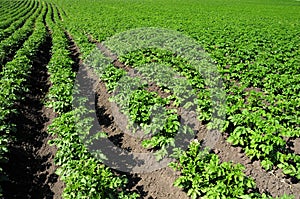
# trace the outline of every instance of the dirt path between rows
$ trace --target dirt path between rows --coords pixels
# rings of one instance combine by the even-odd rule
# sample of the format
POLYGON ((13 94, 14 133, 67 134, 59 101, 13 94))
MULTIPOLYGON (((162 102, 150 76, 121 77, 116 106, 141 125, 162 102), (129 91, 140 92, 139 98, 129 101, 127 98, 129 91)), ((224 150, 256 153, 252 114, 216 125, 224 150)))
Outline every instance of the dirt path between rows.
MULTIPOLYGON (((162 199, 169 198, 188 199, 188 198, 185 192, 178 188, 173 186, 173 183, 177 176, 177 174, 170 168, 163 168, 156 171, 148 173, 144 173, 136 174, 126 173, 116 170, 113 171, 118 175, 125 175, 128 177, 129 181, 127 188, 128 191, 133 191, 138 192, 141 196, 141 198, 150 199, 155 199, 153 198, 162 199)), ((117 124, 116 120, 117 119, 113 117, 111 104, 108 99, 111 95, 107 91, 104 83, 98 80, 90 80, 93 81, 98 81, 96 91, 95 101, 96 105, 95 109, 97 114, 99 126, 100 129, 108 134, 108 139, 117 146, 123 149, 128 150, 133 150, 137 152, 148 152, 140 144, 140 140, 127 134, 123 133, 117 124)), ((94 75, 92 70, 84 66, 82 60, 75 59, 80 67, 79 71, 85 76, 91 79, 93 79, 94 75)), ((79 54, 79 48, 73 46, 75 45, 71 35, 68 34, 69 41, 73 45, 72 50, 72 55, 78 58, 79 54)))
MULTIPOLYGON (((177 198, 183 199, 188 198, 185 192, 178 188, 173 186, 173 183, 178 176, 171 168, 167 167, 166 168, 162 168, 155 171, 136 174, 133 175, 125 172, 131 182, 127 188, 131 191, 136 191, 140 193, 142 197, 147 199, 156 198, 177 198)), ((128 150, 133 150, 138 153, 147 152, 147 150, 141 146, 139 138, 130 136, 130 135, 121 131, 113 116, 112 109, 112 104, 108 100, 111 95, 107 92, 104 82, 100 82, 97 88, 97 106, 100 128, 110 136, 107 138, 117 146, 123 149, 128 150)))
POLYGON ((13 198, 20 199, 26 198, 41 199, 48 199, 53 198, 57 199, 61 198, 62 191, 64 186, 55 173, 56 167, 53 162, 54 156, 56 152, 56 148, 48 146, 48 141, 52 138, 47 132, 47 127, 55 116, 52 110, 51 110, 42 105, 50 86, 49 77, 46 67, 50 59, 51 39, 50 34, 46 41, 41 47, 33 63, 31 74, 28 78, 27 83, 29 90, 25 95, 23 100, 17 103, 16 106, 20 114, 13 118, 12 122, 16 124, 16 132, 10 135, 15 137, 15 139, 9 143, 9 150, 8 155, 9 161, 3 165, 4 171, 8 177, 8 181, 4 181, 2 185, 4 198, 9 199, 13 198))
MULTIPOLYGON (((223 162, 231 161, 234 163, 239 163, 245 166, 245 173, 255 179, 259 193, 269 193, 274 197, 283 195, 284 194, 293 194, 296 199, 300 199, 300 183, 290 178, 286 178, 279 169, 267 172, 261 167, 259 161, 251 161, 245 154, 240 147, 233 147, 225 140, 225 136, 220 136, 213 149, 213 150, 220 158, 223 162)), ((179 191, 170 189, 175 178, 176 174, 168 168, 165 168, 151 173, 138 175, 141 179, 137 184, 137 186, 143 186, 144 191, 149 192, 149 195, 155 198, 185 198, 186 196, 179 191), (166 193, 159 196, 154 193, 166 193), (167 193, 172 194, 177 193, 174 195, 167 195, 167 193), (153 190, 149 187, 156 187, 153 190), (177 197, 174 196, 178 193, 177 197)), ((113 121, 109 124, 105 125, 109 127, 104 127, 111 136, 117 137, 119 139, 114 143, 119 143, 120 147, 136 147, 140 148, 141 146, 131 139, 126 138, 128 135, 120 133, 113 121)), ((107 100, 110 96, 107 92, 103 83, 100 83, 98 91, 99 98, 98 103, 107 119, 112 117, 110 104, 107 100)), ((128 71, 129 66, 126 66, 118 60, 117 56, 113 54, 102 44, 96 42, 96 45, 103 54, 111 59, 116 67, 122 68, 128 71)), ((199 141, 205 139, 210 133, 204 125, 200 125, 198 131, 197 138, 199 141)))

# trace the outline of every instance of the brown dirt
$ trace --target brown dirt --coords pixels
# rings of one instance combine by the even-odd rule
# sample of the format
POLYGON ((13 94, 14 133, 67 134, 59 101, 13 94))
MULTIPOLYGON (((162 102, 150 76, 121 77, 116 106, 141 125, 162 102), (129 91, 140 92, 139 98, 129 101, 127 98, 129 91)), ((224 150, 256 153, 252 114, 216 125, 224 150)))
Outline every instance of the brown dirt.
POLYGON ((287 142, 289 149, 293 152, 298 155, 300 155, 300 138, 295 138, 291 139, 287 142))
POLYGON ((245 171, 246 175, 251 176, 255 181, 260 192, 270 193, 273 197, 278 196, 285 194, 292 194, 296 196, 296 199, 300 197, 300 183, 294 183, 291 178, 286 178, 280 169, 273 170, 269 172, 265 171, 260 165, 260 161, 251 161, 245 154, 240 147, 234 147, 229 144, 224 138, 225 137, 220 137, 219 141, 218 141, 213 150, 220 157, 221 161, 231 161, 234 163, 239 163, 245 166, 245 171))
POLYGON ((51 38, 48 35, 47 42, 42 45, 36 58, 33 63, 31 74, 28 78, 27 83, 29 90, 25 95, 23 100, 17 103, 16 104, 16 109, 21 113, 14 117, 11 122, 16 124, 16 132, 10 135, 15 138, 9 144, 9 150, 8 155, 9 161, 3 165, 4 171, 8 175, 8 180, 2 183, 4 198, 20 198, 61 198, 62 191, 64 186, 55 173, 56 168, 53 161, 56 150, 54 147, 50 147, 47 143, 51 138, 46 130, 51 121, 55 116, 52 110, 48 109, 43 105, 43 101, 50 86, 49 77, 46 66, 50 59, 51 38))
MULTIPOLYGON (((296 199, 300 198, 300 183, 294 181, 290 178, 286 178, 279 169, 268 172, 261 168, 259 161, 251 161, 239 147, 234 147, 225 141, 226 136, 220 136, 218 140, 209 140, 211 132, 208 131, 204 125, 200 125, 198 130, 197 139, 200 140, 206 139, 206 142, 214 143, 213 151, 220 157, 221 161, 231 161, 234 163, 239 163, 245 166, 245 173, 254 179, 257 185, 257 187, 260 193, 268 193, 275 197, 285 194, 293 194, 296 199)), ((145 198, 187 198, 186 194, 176 188, 173 187, 172 184, 177 174, 168 168, 164 168, 154 172, 136 175, 139 179, 131 189, 133 190, 142 187, 144 192, 146 192, 145 198)), ((123 148, 138 149, 139 152, 141 146, 137 144, 139 141, 126 138, 128 135, 120 133, 120 131, 114 123, 114 118, 112 117, 110 101, 107 100, 109 96, 106 91, 103 83, 100 83, 98 90, 98 104, 102 111, 100 115, 110 118, 110 123, 106 124, 106 129, 114 143, 123 148)), ((96 43, 98 48, 108 57, 112 59, 115 66, 130 71, 130 67, 126 66, 117 60, 116 55, 111 54, 109 50, 100 43, 96 43)), ((291 148, 295 153, 299 154, 300 150, 299 138, 291 141, 291 148)), ((150 85, 150 90, 158 90, 155 85, 150 85)))
MULTIPOLYGON (((109 137, 108 138, 116 145, 120 147, 125 148, 128 150, 136 152, 147 152, 147 150, 143 148, 140 143, 142 141, 136 137, 133 137, 119 129, 120 123, 116 124, 116 120, 121 121, 123 121, 127 119, 125 115, 121 114, 116 115, 112 113, 112 107, 113 105, 108 100, 111 95, 109 94, 108 93, 103 82, 99 82, 96 92, 96 97, 97 103, 96 110, 100 127, 103 131, 108 133, 109 137)), ((126 128, 126 123, 121 127, 126 128)))
MULTIPOLYGON (((141 152, 147 152, 147 150, 142 147, 140 143, 141 139, 130 135, 121 131, 120 127, 118 122, 125 119, 119 119, 125 116, 121 114, 117 115, 112 113, 114 108, 114 104, 110 103, 108 99, 111 95, 107 91, 103 82, 99 82, 99 83, 96 89, 96 111, 98 118, 98 124, 100 129, 108 134, 108 139, 113 143, 120 148, 130 151, 141 152)), ((188 198, 184 192, 177 188, 172 185, 176 177, 175 173, 169 168, 164 168, 150 173, 134 174, 126 173, 115 170, 113 171, 118 175, 120 174, 128 176, 129 182, 127 188, 128 191, 133 191, 138 192, 141 196, 141 198, 183 198, 188 198)), ((94 79, 91 81, 99 81, 93 77, 92 71, 85 67, 81 64, 80 64, 79 74, 82 75, 88 79, 94 79)), ((73 54, 77 54, 74 51, 73 54)))
MULTIPOLYGON (((129 187, 130 191, 135 191, 139 192, 142 196, 142 198, 148 198, 146 199, 155 198, 176 198, 181 199, 188 198, 185 192, 184 192, 178 188, 173 186, 173 183, 178 175, 170 168, 164 168, 148 173, 142 173, 134 175, 127 174, 131 183, 129 187)), ((112 117, 112 108, 111 103, 107 100, 110 96, 107 91, 103 82, 98 85, 97 94, 97 109, 101 130, 108 133, 109 137, 108 137, 113 143, 121 148, 137 152, 146 152, 148 151, 141 146, 141 140, 135 137, 131 136, 127 133, 122 132, 119 127, 115 122, 115 118, 112 117)))

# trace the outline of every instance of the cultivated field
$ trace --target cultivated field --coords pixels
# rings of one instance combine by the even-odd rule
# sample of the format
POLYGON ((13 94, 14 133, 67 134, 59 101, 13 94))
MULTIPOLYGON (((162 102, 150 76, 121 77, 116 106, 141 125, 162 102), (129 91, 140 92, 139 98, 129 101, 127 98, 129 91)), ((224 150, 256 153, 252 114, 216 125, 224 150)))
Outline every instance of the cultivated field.
POLYGON ((7 198, 145 198, 149 199, 198 198, 300 198, 300 1, 289 0, 138 0, 0 0, 0 187, 0 197, 7 198))

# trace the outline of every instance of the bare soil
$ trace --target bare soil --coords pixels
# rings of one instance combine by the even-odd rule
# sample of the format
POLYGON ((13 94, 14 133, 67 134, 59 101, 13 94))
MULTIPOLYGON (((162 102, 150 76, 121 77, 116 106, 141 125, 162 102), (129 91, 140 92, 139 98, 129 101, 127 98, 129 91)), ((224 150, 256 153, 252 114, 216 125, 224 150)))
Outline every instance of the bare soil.
POLYGON ((56 167, 53 161, 56 151, 55 147, 48 146, 48 142, 51 138, 51 137, 46 130, 51 121, 55 116, 52 111, 44 106, 43 102, 50 86, 49 77, 46 66, 50 59, 51 38, 48 35, 46 43, 42 45, 38 54, 33 63, 31 74, 28 78, 26 85, 28 86, 29 90, 25 95, 23 100, 15 104, 15 107, 20 114, 16 115, 11 122, 16 124, 16 132, 10 135, 14 138, 9 144, 8 162, 3 165, 4 171, 8 177, 7 181, 2 182, 3 194, 5 199, 15 198, 19 199, 26 198, 57 198, 61 198, 62 192, 64 185, 55 173, 56 167))
MULTIPOLYGON (((120 122, 126 120, 125 116, 123 114, 115 112, 116 107, 114 103, 109 102, 109 98, 111 95, 107 90, 103 82, 99 81, 97 84, 96 93, 96 110, 98 122, 100 129, 108 134, 108 139, 116 146, 122 149, 129 151, 133 151, 139 153, 146 152, 150 152, 141 146, 141 138, 135 136, 131 136, 130 133, 124 133, 123 129, 126 128, 126 123, 124 127, 120 122)), ((173 183, 179 174, 175 172, 170 168, 166 167, 167 168, 162 168, 152 172, 147 172, 135 174, 122 172, 117 170, 112 169, 118 175, 126 175, 129 180, 129 182, 127 186, 127 190, 137 192, 141 195, 141 198, 150 199, 154 199, 177 198, 183 199, 188 198, 186 193, 179 188, 173 186, 173 183)), ((84 67, 81 71, 91 79, 94 78, 92 70, 86 67, 81 62, 80 67, 84 67)), ((120 66, 125 66, 117 60, 113 63, 120 66)), ((156 87, 153 85, 152 90, 156 87)), ((72 53, 77 55, 79 53, 72 53)), ((69 34, 69 38, 72 39, 70 36, 69 34)))
MULTIPOLYGON (((181 199, 188 198, 185 192, 178 188, 173 186, 173 183, 178 175, 170 168, 166 167, 152 172, 135 174, 134 175, 127 173, 126 174, 130 181, 128 188, 131 191, 137 191, 142 197, 147 199, 162 198, 176 198, 181 199)), ((105 131, 109 135, 108 139, 121 148, 124 149, 137 152, 147 152, 147 150, 141 146, 141 140, 128 134, 121 131, 113 116, 112 112, 111 103, 107 100, 110 96, 107 91, 103 82, 98 83, 97 96, 97 110, 101 130, 105 131)))
MULTIPOLYGON (((52 110, 45 107, 43 102, 50 86, 49 77, 46 66, 50 59, 51 38, 48 37, 47 42, 42 46, 33 66, 31 75, 28 79, 29 92, 25 94, 25 99, 15 104, 21 114, 14 117, 11 122, 17 124, 16 132, 11 135, 15 138, 9 145, 8 162, 2 165, 8 177, 7 181, 1 182, 4 192, 4 198, 50 198, 61 198, 64 185, 55 173, 56 167, 53 162, 56 151, 55 147, 51 147, 47 143, 52 137, 47 134, 47 127, 55 116, 52 110)), ((211 140, 211 132, 207 130, 205 125, 199 124, 197 127, 197 133, 196 137, 199 141, 210 142, 214 144, 212 151, 220 156, 221 161, 230 161, 243 164, 247 175, 254 178, 256 182, 258 191, 262 193, 269 193, 273 196, 279 196, 285 193, 295 195, 296 199, 300 199, 300 182, 291 178, 286 178, 279 169, 267 172, 261 168, 259 161, 251 161, 245 154, 240 147, 234 147, 226 142, 226 134, 222 135, 216 140, 211 140)), ((173 186, 173 182, 180 174, 167 167, 154 171, 135 174, 122 172, 115 170, 115 174, 124 174, 130 179, 126 190, 140 192, 141 198, 152 199, 163 199, 170 198, 183 199, 188 198, 185 192, 178 188, 173 186)), ((96 91, 96 110, 98 119, 99 127, 108 134, 108 139, 120 148, 130 151, 141 152, 150 152, 141 146, 141 139, 124 132, 120 127, 120 120, 124 120, 124 116, 121 114, 117 116, 113 113, 115 106, 108 100, 111 95, 107 91, 104 82, 99 82, 96 91)), ((79 60, 79 50, 70 36, 66 33, 69 39, 70 49, 75 63, 73 67, 74 71, 78 71, 78 66, 82 67, 82 60, 79 60)), ((124 65, 100 43, 96 43, 100 50, 114 61, 114 65, 130 72, 131 67, 124 65)), ((289 149, 293 151, 297 154, 300 154, 300 138, 289 140, 289 149)), ((154 84, 150 82, 149 91, 157 92, 162 98, 167 96, 154 84)))
MULTIPOLYGON (((283 195, 284 194, 293 194, 296 199, 300 198, 300 182, 290 178, 286 178, 279 169, 268 172, 261 168, 259 161, 251 161, 245 154, 240 147, 234 147, 226 142, 226 135, 220 135, 217 140, 210 140, 210 133, 203 124, 198 127, 198 133, 196 138, 200 141, 215 143, 212 150, 220 157, 221 161, 230 161, 234 163, 239 163, 245 166, 245 173, 249 176, 255 179, 259 193, 269 193, 274 197, 283 195)), ((130 190, 137 190, 144 196, 141 198, 187 198, 187 195, 181 190, 173 186, 174 179, 179 175, 169 168, 164 168, 153 172, 133 175, 128 174, 132 183, 130 190)), ((111 104, 107 99, 111 96, 107 92, 104 83, 101 82, 97 90, 97 94, 98 98, 97 103, 98 110, 98 115, 101 128, 109 134, 109 139, 121 148, 140 151, 144 150, 137 139, 131 137, 127 134, 122 133, 116 124, 115 118, 113 117, 111 104), (108 121, 101 124, 101 121, 108 121)), ((119 62, 116 56, 110 53, 108 49, 100 43, 96 43, 98 47, 104 54, 112 59, 115 66, 129 71, 131 68, 119 62)), ((295 139, 290 141, 292 150, 299 155, 300 147, 299 140, 295 139)), ((152 91, 156 91, 161 95, 161 91, 155 85, 151 84, 149 89, 152 91)))

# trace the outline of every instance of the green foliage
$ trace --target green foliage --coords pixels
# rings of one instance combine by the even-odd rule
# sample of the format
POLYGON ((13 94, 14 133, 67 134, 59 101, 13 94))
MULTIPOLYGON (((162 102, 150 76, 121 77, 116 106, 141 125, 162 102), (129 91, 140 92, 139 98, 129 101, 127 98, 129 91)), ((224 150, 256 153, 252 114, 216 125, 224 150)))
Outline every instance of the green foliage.
POLYGON ((82 119, 82 114, 87 112, 82 107, 77 109, 64 113, 57 117, 48 128, 49 133, 57 137, 49 142, 52 146, 54 143, 58 150, 55 157, 55 163, 59 166, 57 173, 66 186, 63 193, 63 198, 96 198, 129 198, 133 199, 138 197, 138 194, 134 193, 127 193, 125 190, 125 186, 127 182, 126 176, 117 176, 107 167, 98 160, 93 157, 83 143, 83 136, 88 135, 90 127, 88 118, 82 119))
POLYGON ((197 141, 193 141, 190 145, 188 151, 177 151, 174 156, 177 158, 178 162, 173 162, 169 164, 170 167, 181 172, 181 176, 175 180, 174 185, 184 189, 191 198, 195 199, 199 197, 204 198, 272 198, 265 194, 259 195, 261 194, 251 191, 256 187, 254 180, 248 177, 243 173, 244 167, 240 164, 234 164, 227 162, 220 163, 218 156, 212 153, 209 153, 207 149, 201 149, 201 144, 197 141))
MULTIPOLYGON (((32 0, 30 1, 26 1, 18 2, 11 7, 6 9, 11 12, 6 13, 3 13, 3 20, 0 19, 0 32, 2 32, 2 30, 6 29, 4 34, 11 31, 6 30, 8 29, 12 30, 12 26, 14 29, 18 23, 19 21, 20 23, 20 18, 25 19, 23 18, 27 18, 26 14, 31 10, 29 9, 35 9, 37 8, 32 6, 37 4, 36 3, 36 2, 32 0)), ((1 33, 1 37, 3 36, 1 33)))
MULTIPOLYGON (((2 31, 1 28, 0 28, 0 41, 3 40, 12 34, 26 22, 27 19, 28 21, 29 16, 33 14, 39 6, 37 1, 31 1, 31 4, 31 5, 26 8, 20 11, 24 11, 22 12, 18 15, 18 18, 14 18, 4 21, 5 23, 0 24, 0 27, 1 27, 1 24, 4 27, 8 25, 9 25, 9 27, 5 29, 5 27, 2 31)), ((26 1, 29 2, 30 2, 30 1, 26 1)))
MULTIPOLYGON (((119 176, 103 164, 91 154, 86 146, 87 142, 86 138, 89 134, 90 127, 91 129, 90 118, 86 116, 87 110, 82 107, 75 108, 71 111, 73 99, 73 87, 75 74, 72 70, 73 60, 69 57, 70 53, 68 49, 68 41, 64 33, 63 29, 52 21, 51 16, 53 6, 48 5, 48 13, 46 17, 46 22, 52 33, 52 56, 48 66, 48 71, 50 74, 50 80, 52 85, 47 96, 48 100, 47 105, 51 107, 56 111, 58 115, 48 127, 48 132, 56 137, 48 142, 56 146, 58 150, 55 156, 55 164, 59 166, 57 173, 65 184, 65 188, 62 197, 67 199, 80 198, 108 198, 113 199, 117 198, 124 199, 134 199, 140 196, 136 193, 128 193, 125 188, 128 181, 126 176, 119 176)), ((104 132, 96 135, 102 137, 104 132)), ((58 17, 57 12, 53 15, 58 17)))
MULTIPOLYGON (((32 60, 36 55, 39 48, 45 41, 46 36, 47 32, 45 27, 43 23, 43 16, 46 11, 46 6, 40 6, 37 10, 35 15, 32 15, 32 24, 36 19, 35 27, 32 31, 32 35, 25 41, 22 47, 16 53, 12 61, 8 62, 1 72, 0 75, 1 76, 0 83, 0 161, 2 162, 7 160, 5 154, 8 150, 7 146, 9 142, 13 139, 10 133, 15 131, 15 124, 11 123, 11 118, 20 112, 15 108, 14 104, 24 98, 22 97, 28 90, 26 82, 30 73, 30 70, 32 66, 32 60)), ((1 177, 1 181, 3 176, 2 170, 0 167, 1 177)))
POLYGON ((196 71, 191 65, 187 59, 175 54, 172 52, 162 49, 153 49, 149 48, 151 49, 146 49, 138 51, 134 51, 124 55, 120 57, 120 61, 121 61, 127 65, 135 67, 143 66, 144 64, 151 63, 160 63, 164 65, 166 67, 170 67, 174 68, 177 72, 184 77, 186 77, 189 84, 198 89, 203 89, 204 87, 204 81, 199 71, 196 71))
MULTIPOLYGON (((211 1, 184 1, 156 0, 155 4, 151 1, 138 2, 118 1, 118 6, 111 6, 115 1, 104 1, 98 4, 88 0, 84 0, 79 3, 71 0, 57 3, 66 10, 63 23, 80 47, 84 58, 95 48, 89 41, 87 35, 91 36, 99 41, 103 41, 115 34, 129 29, 143 27, 162 27, 178 31, 197 40, 215 61, 225 83, 227 98, 226 119, 223 130, 229 134, 228 141, 235 145, 241 146, 249 157, 255 159, 260 159, 263 167, 267 170, 278 167, 283 169, 284 173, 300 179, 299 172, 299 156, 292 153, 285 148, 286 139, 299 137, 300 133, 299 124, 299 98, 299 62, 300 58, 299 21, 299 2, 293 1, 255 1, 251 2, 221 1, 217 0, 211 1), (123 12, 124 8, 129 12, 123 12), (100 23, 95 23, 96 19, 100 23)), ((131 65, 167 60, 175 65, 183 66, 183 74, 189 75, 190 67, 183 64, 171 62, 176 56, 169 52, 161 52, 156 49, 146 49, 128 55, 123 61, 131 65)), ((195 81, 195 76, 192 72, 189 78, 201 92, 197 92, 199 120, 210 121, 212 117, 210 94, 203 83, 195 81)))
MULTIPOLYGON (((131 66, 136 67, 141 71, 145 74, 145 69, 138 68, 145 64, 149 64, 149 76, 159 76, 159 73, 151 74, 151 71, 155 64, 161 63, 166 67, 171 67, 188 79, 189 83, 197 93, 197 110, 200 120, 209 122, 207 126, 212 129, 216 128, 222 131, 229 131, 229 135, 228 141, 234 145, 238 145, 243 147, 246 154, 252 159, 260 159, 262 163, 262 167, 267 170, 271 170, 279 165, 283 167, 276 154, 285 154, 290 153, 285 149, 286 143, 283 137, 299 137, 299 111, 295 111, 299 102, 299 96, 297 96, 300 91, 297 81, 299 78, 295 72, 295 68, 288 70, 287 74, 293 74, 293 78, 290 78, 286 75, 279 76, 275 75, 278 87, 275 90, 267 85, 261 85, 257 88, 259 81, 253 86, 254 74, 258 75, 254 78, 261 78, 265 75, 265 71, 262 72, 257 68, 254 71, 238 72, 245 69, 243 65, 239 63, 236 67, 227 69, 228 66, 220 69, 226 84, 227 101, 228 105, 225 110, 224 108, 219 108, 217 114, 220 118, 215 118, 217 113, 212 113, 212 107, 216 107, 217 103, 212 100, 211 96, 214 91, 205 84, 200 72, 196 70, 190 65, 188 61, 173 53, 162 49, 152 49, 150 48, 131 52, 120 57, 121 61, 131 66), (282 90, 282 86, 278 84, 283 84, 288 88, 287 92, 282 90), (227 121, 221 119, 226 115, 227 121), (271 106, 275 101, 275 106, 271 106)), ((288 163, 289 167, 284 166, 283 172, 288 175, 297 177, 297 172, 299 172, 299 166, 298 158, 291 158, 288 163), (292 167, 294 171, 289 168, 292 167)), ((164 82, 156 81, 162 88, 166 88, 164 82)), ((255 64, 253 67, 262 67, 255 64)), ((149 78, 155 81, 155 78, 149 78)), ((272 81, 272 85, 276 83, 272 81)))
POLYGON ((15 51, 21 47, 23 43, 32 33, 33 32, 36 18, 40 15, 42 8, 38 1, 35 1, 35 6, 26 16, 22 17, 17 21, 12 24, 8 29, 3 30, 0 34, 0 65, 1 67, 4 63, 5 59, 7 59, 7 56, 12 55, 15 51), (22 27, 18 29, 18 25, 19 26, 24 23, 22 27))
MULTIPOLYGON (((47 24, 50 28, 52 33, 52 41, 53 45, 51 50, 52 54, 51 60, 49 62, 47 67, 50 74, 50 80, 52 85, 47 96, 48 99, 47 106, 53 108, 54 112, 60 113, 65 112, 71 109, 71 107, 73 100, 73 88, 75 76, 75 72, 72 70, 73 60, 69 57, 70 53, 68 49, 68 41, 62 29, 51 21, 51 9, 47 14, 46 20, 47 24)), ((50 9, 50 5, 48 8, 50 9)))
POLYGON ((126 72, 123 70, 115 67, 111 64, 109 64, 104 71, 103 74, 100 75, 100 78, 106 83, 106 87, 109 92, 114 90, 117 85, 117 83, 121 77, 125 75, 126 72))
MULTIPOLYGON (((153 148, 157 147, 163 149, 167 146, 174 143, 174 137, 178 132, 180 125, 179 119, 177 113, 176 109, 170 110, 165 110, 165 106, 170 103, 170 99, 165 98, 161 98, 156 92, 150 92, 145 90, 146 84, 138 86, 137 85, 141 84, 138 78, 128 80, 126 83, 126 88, 120 88, 118 94, 112 97, 111 100, 117 103, 121 106, 121 111, 129 116, 131 126, 129 127, 133 127, 137 124, 140 125, 146 134, 152 135, 151 139, 145 139, 142 143, 143 146, 147 148, 153 148), (136 89, 132 89, 134 86, 136 89)), ((119 85, 123 85, 123 83, 118 81, 119 85)), ((127 80, 129 79, 123 78, 127 80)))
MULTIPOLYGON (((1 12, 4 13, 0 16, 0 20, 5 24, 7 17, 13 17, 18 14, 20 13, 16 12, 17 11, 22 9, 20 8, 24 9, 24 7, 29 5, 30 1, 24 1, 14 2, 2 1, 1 4, 1 12)), ((0 27, 2 27, 1 25, 0 27)))
POLYGON ((143 89, 139 89, 132 92, 129 97, 128 112, 129 110, 130 119, 134 122, 139 124, 143 123, 148 124, 150 121, 151 111, 151 107, 156 104, 161 105, 162 105, 166 104, 166 100, 160 97, 158 97, 157 93, 153 92, 147 92, 147 91, 143 89))
POLYGON ((161 129, 156 132, 154 130, 155 134, 149 139, 146 139, 142 141, 142 145, 146 148, 153 148, 157 147, 162 148, 164 149, 165 147, 170 145, 174 145, 174 138, 179 131, 180 125, 179 119, 175 109, 171 109, 173 110, 167 110, 166 114, 164 119, 165 121, 161 129))

